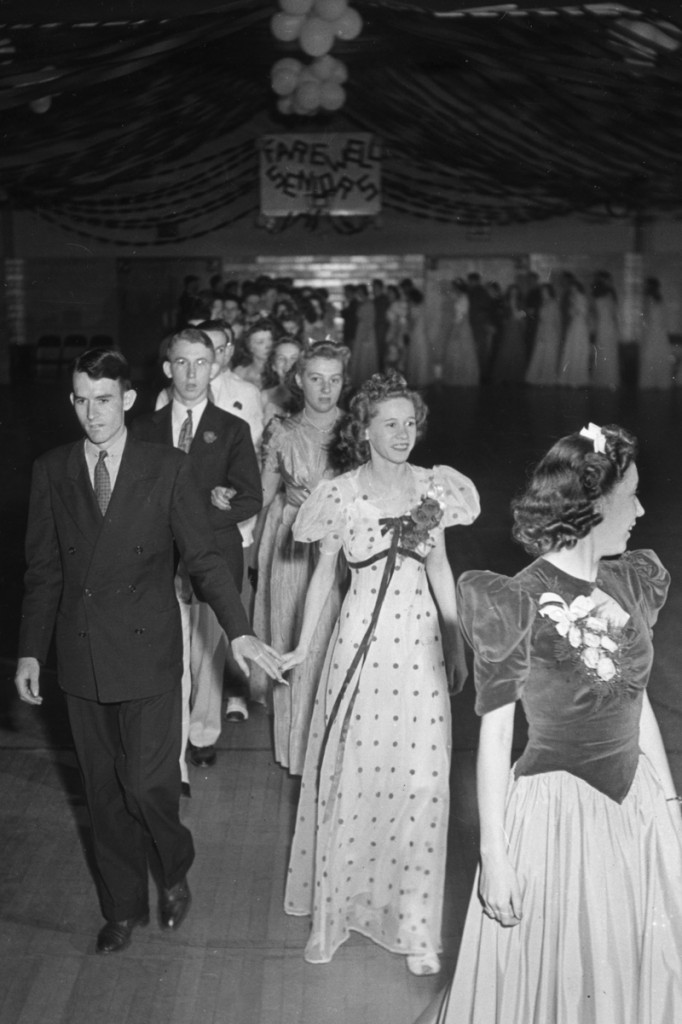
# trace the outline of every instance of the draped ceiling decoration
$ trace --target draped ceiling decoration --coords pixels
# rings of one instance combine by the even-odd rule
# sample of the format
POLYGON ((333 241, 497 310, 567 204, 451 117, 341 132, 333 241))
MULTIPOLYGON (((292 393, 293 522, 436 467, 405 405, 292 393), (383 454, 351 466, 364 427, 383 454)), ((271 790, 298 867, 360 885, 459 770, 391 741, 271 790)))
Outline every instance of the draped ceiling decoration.
POLYGON ((334 48, 348 68, 347 101, 341 111, 298 119, 279 115, 269 79, 272 63, 294 51, 271 36, 270 20, 278 5, 266 0, 0 0, 0 198, 15 209, 29 209, 82 235, 136 247, 192 238, 259 214, 257 137, 279 131, 362 131, 374 133, 383 144, 383 209, 467 226, 529 221, 576 212, 599 218, 678 215, 682 208, 682 5, 676 0, 647 3, 473 3, 460 0, 352 0, 365 23, 361 36, 334 48))

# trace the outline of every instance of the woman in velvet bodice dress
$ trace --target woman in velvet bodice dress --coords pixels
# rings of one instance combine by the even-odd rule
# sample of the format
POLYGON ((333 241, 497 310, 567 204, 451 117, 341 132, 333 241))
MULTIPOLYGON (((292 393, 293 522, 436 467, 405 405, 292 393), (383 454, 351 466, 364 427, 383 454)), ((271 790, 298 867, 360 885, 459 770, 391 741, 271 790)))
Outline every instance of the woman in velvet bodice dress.
POLYGON ((682 1019, 682 822, 680 806, 646 687, 653 658, 651 631, 666 597, 670 577, 652 551, 626 551, 630 533, 643 509, 637 497, 636 440, 619 427, 590 426, 557 442, 535 469, 525 494, 514 502, 515 537, 537 559, 512 579, 482 570, 461 575, 458 605, 462 627, 473 649, 478 713, 482 715, 477 768, 477 788, 480 822, 480 867, 466 920, 456 970, 451 985, 420 1015, 419 1024, 665 1024, 682 1019), (528 745, 509 773, 515 701, 521 700, 529 725, 528 745))

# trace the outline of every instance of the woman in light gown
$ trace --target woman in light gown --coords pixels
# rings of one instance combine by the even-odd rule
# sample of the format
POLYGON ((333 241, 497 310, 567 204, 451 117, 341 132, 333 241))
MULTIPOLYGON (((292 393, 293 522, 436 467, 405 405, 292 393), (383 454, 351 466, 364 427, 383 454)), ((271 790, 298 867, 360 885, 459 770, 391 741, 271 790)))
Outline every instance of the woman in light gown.
POLYGON ((389 298, 389 304, 386 311, 386 318, 388 323, 384 345, 384 370, 393 367, 398 369, 404 364, 406 343, 409 336, 409 304, 403 290, 392 284, 387 286, 387 294, 389 298))
POLYGON ((569 285, 568 305, 568 324, 564 343, 560 354, 558 380, 559 385, 571 387, 587 387, 590 383, 590 360, 591 356, 588 319, 588 307, 584 287, 577 279, 572 278, 569 285))
POLYGON ((254 384, 259 390, 263 390, 264 384, 264 374, 268 358, 271 352, 277 332, 277 325, 273 320, 262 318, 257 320, 245 329, 237 341, 233 363, 233 372, 244 380, 254 384))
POLYGON ((263 375, 264 388, 260 395, 263 408, 263 422, 266 428, 274 416, 282 418, 290 416, 295 400, 287 382, 289 371, 294 367, 302 352, 303 345, 292 337, 285 335, 277 340, 268 358, 263 375))
POLYGON ((665 308, 658 279, 651 277, 646 280, 644 290, 644 310, 643 331, 640 348, 639 388, 668 389, 672 387, 672 354, 668 334, 665 308))
POLYGON ((505 295, 505 309, 500 343, 492 370, 492 380, 494 384, 507 383, 519 383, 524 380, 526 365, 526 317, 521 290, 517 284, 511 284, 507 289, 505 295))
POLYGON ((531 385, 548 386, 556 385, 557 379, 560 344, 560 319, 559 308, 552 285, 547 283, 539 286, 540 298, 537 325, 532 356, 526 375, 526 382, 531 385))
POLYGON ((646 689, 653 658, 652 630, 668 591, 669 576, 653 551, 627 551, 629 536, 643 510, 637 496, 636 441, 623 428, 590 426, 558 441, 536 467, 524 495, 514 502, 514 536, 537 559, 511 579, 485 570, 461 575, 458 602, 463 631, 473 649, 478 713, 482 715, 477 768, 477 788, 480 824, 480 868, 470 903, 453 981, 419 1018, 418 1024, 663 1024, 682 1020, 682 820, 679 801, 646 689), (510 773, 515 702, 521 700, 529 725, 529 743, 510 773))
MULTIPOLYGON (((305 598, 317 560, 317 546, 296 540, 292 531, 301 505, 320 481, 337 475, 330 456, 330 449, 341 414, 338 404, 345 381, 345 371, 350 354, 346 347, 322 341, 310 347, 298 360, 293 377, 302 395, 302 410, 286 419, 272 421, 269 436, 264 442, 263 483, 263 521, 257 555, 257 581, 253 621, 254 632, 281 652, 290 651, 299 635, 305 598)), ((272 690, 275 759, 296 776, 302 772, 314 696, 332 629, 340 607, 344 570, 340 565, 337 576, 320 610, 320 618, 305 660, 291 673, 288 687, 275 683, 272 690)), ((263 693, 268 686, 261 670, 252 666, 251 692, 263 693)))
POLYGON ((592 287, 592 297, 595 349, 592 384, 596 387, 615 389, 619 386, 620 379, 619 358, 619 345, 621 334, 616 293, 610 281, 610 275, 602 272, 596 274, 592 287))
POLYGON ((424 403, 398 373, 373 376, 353 399, 345 435, 359 467, 319 486, 304 505, 294 529, 298 541, 320 544, 319 563, 310 585, 297 649, 283 659, 283 671, 306 658, 320 608, 334 578, 339 553, 342 549, 353 576, 330 644, 316 700, 302 784, 285 897, 286 913, 312 916, 311 932, 304 956, 309 963, 327 963, 353 930, 406 957, 407 968, 418 975, 438 972, 449 797, 450 717, 447 668, 454 664, 456 648, 455 587, 445 551, 444 528, 471 523, 479 511, 478 495, 470 480, 448 467, 418 468, 407 461, 426 417, 424 403))
POLYGON ((375 318, 375 312, 374 305, 366 285, 361 284, 356 287, 357 303, 357 326, 351 354, 350 371, 351 382, 354 387, 358 387, 363 381, 379 370, 379 362, 377 344, 374 324, 375 318))
POLYGON ((443 383, 450 386, 477 386, 480 378, 479 364, 469 317, 469 303, 466 284, 463 280, 457 279, 452 282, 450 295, 446 295, 446 301, 450 302, 451 306, 443 320, 446 332, 445 336, 442 377, 443 383))
POLYGON ((416 288, 412 288, 408 294, 409 310, 408 316, 409 332, 409 342, 406 356, 405 375, 410 385, 421 388, 430 384, 433 378, 431 363, 430 344, 426 335, 423 294, 416 288))

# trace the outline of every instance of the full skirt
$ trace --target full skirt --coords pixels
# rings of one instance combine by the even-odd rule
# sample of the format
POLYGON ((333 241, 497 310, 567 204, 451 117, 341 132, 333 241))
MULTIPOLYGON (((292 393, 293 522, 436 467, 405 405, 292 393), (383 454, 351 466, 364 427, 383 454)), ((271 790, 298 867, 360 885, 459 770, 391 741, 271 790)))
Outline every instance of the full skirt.
POLYGON ((551 772, 511 782, 505 823, 512 862, 516 867, 523 895, 523 918, 518 926, 505 929, 482 913, 476 878, 453 982, 419 1018, 418 1024, 612 1024, 669 1024, 682 1019, 682 847, 671 816, 680 813, 678 804, 669 804, 647 757, 641 756, 635 780, 622 805, 567 772, 551 772))

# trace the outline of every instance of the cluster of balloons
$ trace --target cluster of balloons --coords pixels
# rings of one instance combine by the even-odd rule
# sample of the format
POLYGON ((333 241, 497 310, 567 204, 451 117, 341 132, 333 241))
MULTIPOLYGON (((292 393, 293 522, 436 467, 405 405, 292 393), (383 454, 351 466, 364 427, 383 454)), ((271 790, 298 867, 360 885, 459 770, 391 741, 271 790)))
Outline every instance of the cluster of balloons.
POLYGON ((328 55, 336 39, 347 41, 356 38, 362 30, 363 24, 360 14, 353 8, 348 6, 348 0, 279 0, 281 10, 272 16, 271 29, 276 39, 283 42, 297 42, 307 56, 314 58, 309 65, 293 58, 284 58, 276 62, 272 69, 271 80, 273 91, 279 96, 278 107, 281 113, 313 114, 322 109, 336 111, 345 103, 345 90, 343 86, 347 78, 347 71, 343 62, 328 55))

